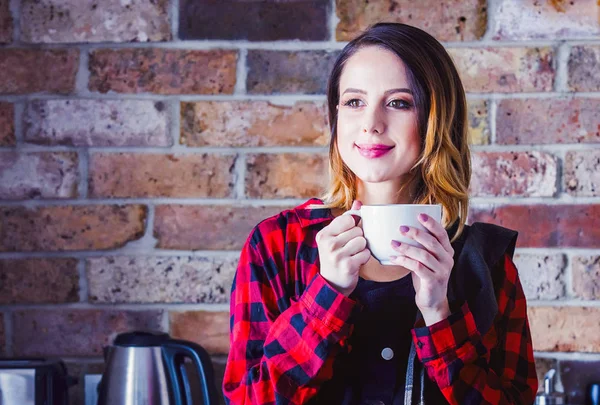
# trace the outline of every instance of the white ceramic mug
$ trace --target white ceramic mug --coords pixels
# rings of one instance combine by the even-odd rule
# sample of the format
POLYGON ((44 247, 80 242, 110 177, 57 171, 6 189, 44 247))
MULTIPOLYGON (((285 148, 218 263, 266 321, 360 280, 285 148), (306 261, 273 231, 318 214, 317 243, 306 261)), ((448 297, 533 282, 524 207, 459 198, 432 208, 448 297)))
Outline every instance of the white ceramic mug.
POLYGON ((391 241, 396 240, 400 242, 419 247, 424 247, 422 245, 411 238, 404 236, 399 232, 402 225, 413 227, 429 232, 418 220, 418 214, 423 213, 433 218, 440 223, 441 219, 442 209, 442 204, 390 204, 388 205, 362 205, 359 210, 351 210, 344 212, 344 215, 348 214, 360 216, 362 219, 362 225, 364 236, 367 241, 367 246, 371 253, 382 265, 392 265, 388 257, 399 254, 391 247, 391 241))

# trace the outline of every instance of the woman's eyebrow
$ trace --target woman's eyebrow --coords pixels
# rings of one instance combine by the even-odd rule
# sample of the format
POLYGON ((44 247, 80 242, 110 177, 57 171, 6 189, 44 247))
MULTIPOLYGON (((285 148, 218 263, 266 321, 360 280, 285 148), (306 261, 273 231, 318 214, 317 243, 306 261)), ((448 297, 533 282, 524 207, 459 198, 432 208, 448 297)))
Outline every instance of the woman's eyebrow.
MULTIPOLYGON (((390 89, 386 91, 385 91, 384 95, 388 95, 394 93, 399 93, 397 92, 403 93, 407 93, 411 95, 413 95, 413 93, 410 89, 406 88, 393 88, 395 89, 390 89)), ((364 90, 353 88, 347 88, 342 94, 342 95, 349 92, 356 93, 366 94, 368 93, 364 90)))

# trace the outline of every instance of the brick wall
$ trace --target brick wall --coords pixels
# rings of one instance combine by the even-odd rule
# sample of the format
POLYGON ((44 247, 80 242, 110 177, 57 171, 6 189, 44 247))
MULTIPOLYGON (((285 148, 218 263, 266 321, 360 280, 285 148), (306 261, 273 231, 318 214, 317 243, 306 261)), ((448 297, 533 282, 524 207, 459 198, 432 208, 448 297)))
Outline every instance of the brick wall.
MULTIPOLYGON (((0 354, 7 356, 62 356, 76 375, 102 372, 101 348, 118 332, 142 327, 160 329, 204 345, 214 357, 218 373, 222 374, 228 346, 228 294, 240 249, 251 228, 262 219, 318 193, 326 178, 327 127, 324 100, 327 74, 340 48, 366 25, 381 20, 408 22, 428 30, 449 49, 462 75, 468 95, 473 158, 472 205, 469 221, 488 221, 519 230, 516 260, 526 292, 540 378, 550 366, 560 370, 560 382, 573 402, 581 402, 586 378, 600 380, 600 49, 599 4, 594 0, 532 2, 515 0, 413 1, 310 0, 287 2, 215 2, 204 0, 79 1, 75 0, 0 0, 0 147, 0 354)), ((74 403, 81 403, 83 389, 72 390, 74 403)))

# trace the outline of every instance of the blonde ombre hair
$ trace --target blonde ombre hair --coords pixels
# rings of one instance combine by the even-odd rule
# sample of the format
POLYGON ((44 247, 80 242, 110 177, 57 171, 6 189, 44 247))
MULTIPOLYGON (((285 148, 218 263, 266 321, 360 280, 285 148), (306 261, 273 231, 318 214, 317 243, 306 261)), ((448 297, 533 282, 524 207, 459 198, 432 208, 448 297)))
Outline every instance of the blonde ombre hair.
POLYGON ((336 60, 329 78, 327 93, 329 122, 331 126, 331 138, 329 152, 329 165, 330 179, 329 186, 321 197, 325 205, 319 208, 335 208, 349 210, 357 194, 356 176, 341 159, 337 144, 337 107, 339 103, 339 81, 346 61, 361 48, 367 46, 379 46, 395 53, 405 64, 417 112, 418 127, 421 139, 421 154, 409 172, 407 182, 400 187, 399 194, 408 188, 413 204, 442 204, 442 225, 447 228, 458 219, 458 228, 451 241, 456 240, 463 231, 468 212, 469 201, 468 190, 471 174, 470 152, 468 142, 467 107, 463 86, 456 68, 449 54, 437 40, 422 30, 412 26, 396 23, 380 23, 371 27, 346 45, 336 60))

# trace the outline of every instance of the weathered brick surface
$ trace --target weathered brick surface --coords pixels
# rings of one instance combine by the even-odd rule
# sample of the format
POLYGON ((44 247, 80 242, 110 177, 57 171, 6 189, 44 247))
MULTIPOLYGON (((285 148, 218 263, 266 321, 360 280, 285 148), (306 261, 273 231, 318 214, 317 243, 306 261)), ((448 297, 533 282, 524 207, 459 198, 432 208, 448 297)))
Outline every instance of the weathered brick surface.
POLYGON ((75 198, 78 194, 77 189, 79 178, 77 154, 72 152, 47 152, 21 153, 9 151, 10 152, 0 152, 0 199, 16 199, 51 198, 75 198))
POLYGON ((112 303, 179 303, 225 303, 229 301, 229 296, 234 274, 237 264, 237 258, 226 259, 195 257, 147 257, 118 256, 91 258, 87 260, 87 274, 89 289, 89 298, 91 302, 112 303))
POLYGON ((162 331, 163 310, 145 310, 141 311, 108 309, 81 309, 59 308, 57 309, 33 309, 14 311, 13 316, 13 338, 12 343, 15 356, 102 356, 102 347, 111 343, 116 335, 123 332, 134 330, 149 330, 162 331))
POLYGON ((568 99, 523 99, 501 100, 498 105, 496 122, 497 144, 543 144, 584 143, 600 143, 600 117, 598 113, 600 106, 600 100, 589 98, 572 98, 568 99))
POLYGON ((160 41, 171 39, 168 9, 170 3, 166 0, 153 1, 149 0, 144 0, 133 2, 125 2, 118 0, 106 0, 96 3, 73 0, 46 0, 42 2, 34 0, 23 0, 21 4, 21 40, 26 42, 41 43, 99 42, 160 41))
POLYGON ((537 92, 552 91, 555 73, 553 66, 553 51, 549 48, 504 48, 456 48, 448 50, 454 61, 460 74, 466 91, 471 92, 498 92, 502 93, 511 92, 537 92))
POLYGON ((568 63, 568 83, 570 91, 576 91, 589 92, 600 91, 600 46, 581 46, 572 46, 568 63))
POLYGON ((549 370, 553 368, 558 371, 558 361, 554 359, 542 358, 537 358, 536 356, 535 360, 536 372, 538 379, 538 391, 543 389, 544 383, 544 376, 549 370))
POLYGON ((181 103, 181 134, 180 143, 190 146, 246 146, 250 147, 259 146, 326 146, 329 141, 329 131, 327 123, 327 115, 324 103, 318 102, 298 102, 291 106, 282 106, 263 101, 226 101, 220 102, 202 101, 198 102, 181 103))
POLYGON ((70 258, 54 258, 50 259, 0 259, 0 304, 26 304, 75 302, 79 301, 79 276, 77 268, 78 260, 70 258))
POLYGON ((104 93, 111 91, 119 93, 139 93, 146 92, 164 94, 232 94, 235 85, 236 77, 237 52, 229 50, 191 50, 161 49, 136 49, 100 50, 92 52, 89 57, 89 67, 90 71, 89 90, 104 93))
POLYGON ((574 256, 572 263, 572 275, 573 279, 572 283, 574 295, 580 298, 590 300, 600 299, 600 256, 574 256))
POLYGON ((170 319, 170 333, 172 337, 196 342, 206 349, 211 354, 227 354, 229 351, 229 311, 214 312, 210 311, 190 311, 180 312, 172 311, 169 313, 170 319))
POLYGON ((78 67, 79 52, 75 49, 61 50, 14 49, 0 49, 0 94, 20 94, 41 92, 63 94, 73 93, 75 86, 75 78, 78 67))
POLYGON ((95 153, 90 156, 89 182, 90 190, 90 196, 95 198, 106 197, 157 197, 161 196, 176 197, 206 197, 223 198, 231 196, 233 185, 233 169, 236 156, 228 155, 188 154, 168 154, 112 153, 95 153))
POLYGON ((557 169, 557 158, 547 153, 534 151, 530 152, 480 152, 472 154, 472 175, 470 187, 470 194, 479 197, 492 196, 547 197, 553 196, 556 191, 557 169))
POLYGON ((489 109, 488 102, 484 100, 468 100, 468 113, 469 135, 469 143, 473 145, 484 145, 490 143, 489 109))
POLYGON ((567 399, 567 404, 590 404, 586 400, 585 394, 589 384, 593 382, 597 383, 598 381, 600 366, 600 361, 596 360, 560 360, 560 372, 561 380, 567 399))
POLYGON ((277 214, 288 207, 259 207, 210 206, 176 205, 160 205, 155 208, 155 221, 154 236, 158 241, 157 247, 164 249, 201 250, 237 250, 242 248, 253 227, 262 220, 277 214))
POLYGON ((295 153, 287 153, 285 154, 264 154, 248 155, 247 160, 246 195, 251 198, 308 198, 320 195, 327 183, 328 175, 327 156, 319 154, 295 153))
POLYGON ((248 93, 255 94, 298 93, 311 94, 324 94, 326 90, 327 80, 338 52, 317 50, 313 51, 287 51, 249 50, 247 58, 248 71, 246 84, 248 93))
POLYGON ((564 188, 567 193, 573 196, 581 197, 592 196, 590 197, 600 196, 600 150, 598 149, 583 151, 573 151, 567 152, 565 160, 564 177, 564 188))
POLYGON ((479 39, 485 34, 487 21, 487 11, 486 2, 481 0, 453 1, 444 1, 428 0, 417 2, 409 0, 385 0, 372 2, 361 0, 336 0, 336 11, 340 21, 337 26, 336 37, 338 41, 349 41, 371 25, 381 21, 390 22, 399 22, 415 26, 424 30, 440 41, 471 41, 479 39))
POLYGON ((329 0, 308 0, 277 2, 268 1, 252 2, 222 2, 187 0, 182 0, 180 4, 179 35, 182 39, 222 39, 260 41, 293 40, 317 41, 329 39, 328 20, 329 0))
POLYGON ((587 205, 583 204, 571 205, 537 205, 508 205, 498 206, 490 209, 486 208, 471 207, 469 218, 469 223, 478 222, 490 222, 519 231, 519 235, 517 243, 517 247, 564 247, 597 248, 600 244, 600 205, 587 205))
POLYGON ((561 254, 548 255, 538 254, 516 254, 514 258, 514 262, 518 270, 521 284, 527 300, 550 300, 563 298, 566 293, 566 278, 565 273, 566 261, 566 257, 561 254))
POLYGON ((0 207, 0 251, 58 251, 111 249, 123 246, 130 241, 138 239, 143 235, 147 210, 145 206, 137 205, 118 206, 114 205, 90 205, 86 206, 59 206, 39 207, 31 209, 23 207, 0 207))
POLYGON ((533 342, 533 350, 540 351, 583 352, 600 352, 600 308, 588 307, 568 307, 528 307, 528 314, 533 342))
POLYGON ((14 122, 14 108, 13 104, 4 102, 0 102, 0 147, 7 146, 14 146, 16 143, 15 131, 14 122))
POLYGON ((9 6, 10 4, 10 0, 0 0, 0 43, 8 43, 12 42, 13 36, 13 20, 11 15, 9 6))
POLYGON ((169 146, 173 143, 168 128, 168 111, 165 103, 147 100, 37 100, 27 103, 24 114, 24 137, 27 142, 40 144, 57 145, 92 146, 169 146))
POLYGON ((597 37, 600 33, 600 28, 598 24, 598 13, 596 0, 565 1, 543 1, 525 2, 518 0, 503 0, 498 6, 494 13, 493 38, 505 40, 554 39, 568 39, 597 37))

